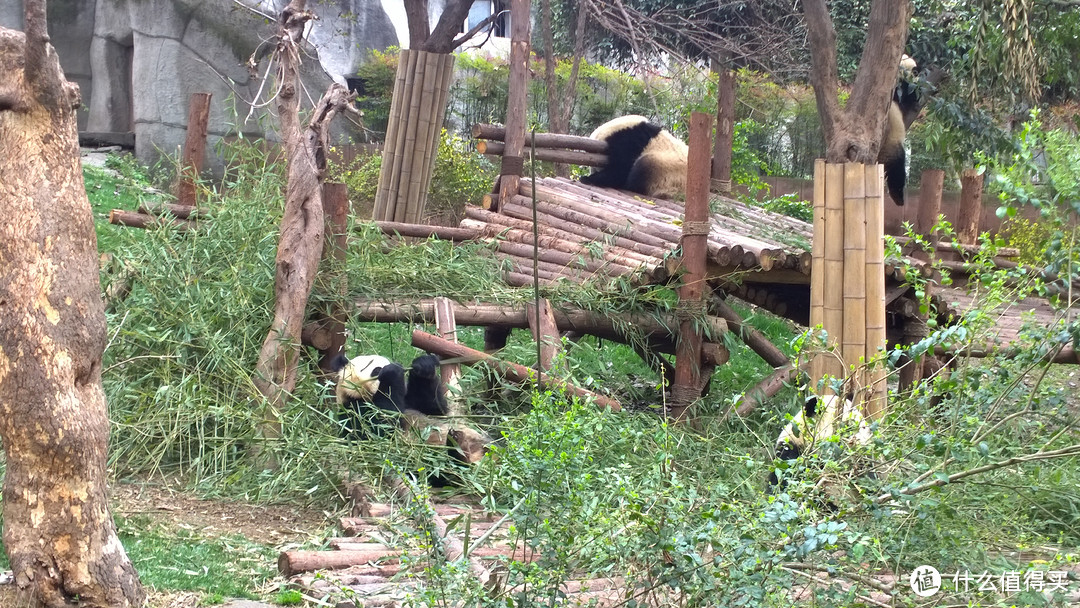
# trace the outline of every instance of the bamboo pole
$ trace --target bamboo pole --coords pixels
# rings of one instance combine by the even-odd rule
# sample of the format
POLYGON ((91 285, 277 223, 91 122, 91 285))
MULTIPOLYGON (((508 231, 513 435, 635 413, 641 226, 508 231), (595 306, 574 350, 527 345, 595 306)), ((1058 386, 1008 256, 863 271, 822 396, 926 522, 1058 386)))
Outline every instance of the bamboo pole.
POLYGON ((421 107, 425 96, 423 86, 424 68, 428 54, 422 51, 414 51, 410 54, 411 84, 410 90, 411 95, 403 117, 405 124, 404 136, 399 147, 402 152, 395 167, 396 184, 392 190, 394 205, 394 214, 393 221, 415 223, 419 220, 409 217, 407 199, 410 182, 413 172, 420 170, 420 162, 416 154, 421 118, 421 107))
POLYGON ((847 392, 861 399, 862 391, 866 384, 864 363, 866 350, 866 280, 866 249, 867 245, 865 208, 866 202, 865 186, 866 176, 866 165, 858 163, 844 163, 843 168, 844 173, 843 244, 843 282, 840 286, 843 296, 843 325, 842 352, 847 392))
POLYGON ((865 360, 872 363, 867 372, 870 390, 865 412, 869 417, 880 418, 887 406, 887 371, 883 354, 886 344, 886 298, 884 264, 884 217, 883 166, 879 164, 866 165, 865 202, 866 254, 865 258, 866 310, 866 341, 865 360))
POLYGON ((404 183, 401 201, 405 209, 401 221, 420 222, 422 218, 425 189, 423 178, 437 148, 438 140, 432 129, 434 125, 433 116, 439 83, 442 79, 439 72, 440 54, 421 51, 418 60, 417 69, 423 71, 418 75, 419 81, 420 97, 416 112, 415 138, 411 148, 409 174, 401 176, 404 183))
MULTIPOLYGON (((826 164, 824 159, 816 159, 814 173, 812 262, 810 305, 810 327, 813 329, 824 326, 825 268, 824 260, 825 244, 825 202, 826 164)), ((811 378, 815 382, 823 376, 825 372, 823 356, 814 356, 811 365, 811 378)))
POLYGON ((391 106, 388 118, 387 127, 373 216, 375 220, 393 220, 394 216, 393 209, 395 198, 390 195, 395 179, 394 167, 403 147, 403 127, 401 118, 407 86, 411 81, 410 57, 414 57, 414 50, 402 49, 399 54, 391 106))
MULTIPOLYGON (((844 165, 837 163, 826 163, 825 168, 825 207, 824 236, 823 326, 828 335, 827 346, 832 352, 824 356, 823 374, 835 378, 844 378, 844 363, 837 358, 840 353, 843 340, 844 247, 844 165)), ((814 378, 815 383, 822 378, 814 378)))

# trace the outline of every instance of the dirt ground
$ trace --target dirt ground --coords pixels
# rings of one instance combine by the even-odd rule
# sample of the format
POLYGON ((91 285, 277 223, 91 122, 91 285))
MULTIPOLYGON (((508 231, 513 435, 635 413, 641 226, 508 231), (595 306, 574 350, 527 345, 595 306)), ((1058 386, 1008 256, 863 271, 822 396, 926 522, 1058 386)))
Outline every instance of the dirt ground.
MULTIPOLYGON (((294 543, 301 543, 313 537, 321 537, 336 520, 336 514, 313 509, 290 506, 261 505, 232 501, 199 499, 179 489, 177 485, 161 482, 148 483, 113 483, 110 487, 114 517, 148 517, 152 524, 171 530, 184 530, 210 538, 240 534, 255 543, 273 547, 294 543)), ((185 592, 173 593, 149 592, 148 608, 193 608, 198 605, 199 594, 185 592)), ((14 584, 0 584, 0 608, 20 608, 15 599, 14 584)))

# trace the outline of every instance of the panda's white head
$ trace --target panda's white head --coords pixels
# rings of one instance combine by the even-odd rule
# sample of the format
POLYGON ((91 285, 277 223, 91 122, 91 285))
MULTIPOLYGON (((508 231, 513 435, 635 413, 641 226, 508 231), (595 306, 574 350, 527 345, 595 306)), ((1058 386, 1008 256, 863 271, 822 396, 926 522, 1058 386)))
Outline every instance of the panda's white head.
POLYGON ((778 437, 776 443, 777 457, 783 459, 793 459, 813 446, 815 442, 827 440, 841 431, 846 431, 844 439, 847 444, 865 445, 871 439, 871 431, 858 408, 848 399, 842 399, 834 395, 828 395, 821 397, 811 397, 804 408, 800 410, 784 428, 778 437))
POLYGON ((907 54, 903 54, 899 64, 899 69, 900 77, 904 80, 909 81, 913 79, 915 75, 915 71, 917 68, 917 64, 915 60, 907 54))
POLYGON ((388 358, 377 355, 360 355, 344 361, 338 372, 336 387, 336 398, 340 405, 352 400, 370 401, 379 388, 378 376, 384 367, 392 363, 388 358))

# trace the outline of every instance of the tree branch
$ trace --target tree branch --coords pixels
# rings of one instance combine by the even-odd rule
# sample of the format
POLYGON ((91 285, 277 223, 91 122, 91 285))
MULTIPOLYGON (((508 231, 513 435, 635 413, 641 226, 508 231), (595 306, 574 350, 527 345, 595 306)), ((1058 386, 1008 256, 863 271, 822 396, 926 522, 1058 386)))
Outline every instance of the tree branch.
POLYGON ((442 13, 437 24, 424 44, 417 48, 424 51, 442 54, 450 53, 454 50, 456 34, 467 17, 472 4, 472 0, 446 0, 442 13))
POLYGON ((814 89, 816 101, 826 142, 833 142, 836 130, 836 124, 840 119, 840 109, 837 94, 839 79, 837 64, 836 33, 825 0, 803 0, 804 11, 812 59, 810 82, 814 89))
POLYGON ((453 44, 453 48, 457 48, 469 41, 487 28, 503 15, 509 14, 508 9, 491 14, 468 31, 454 39, 453 44))
MULTIPOLYGON (((938 478, 931 482, 917 486, 905 488, 899 491, 899 495, 911 496, 933 488, 939 487, 959 481, 965 478, 1017 464, 1066 457, 1080 456, 1080 444, 1075 444, 1061 449, 1047 452, 1038 452, 1027 455, 1014 457, 1001 461, 973 468, 950 475, 945 478, 938 478)), ((878 496, 874 501, 876 505, 889 501, 893 496, 891 492, 878 496)))
POLYGON ((427 0, 405 0, 404 3, 406 13, 409 35, 409 47, 413 49, 421 49, 428 39, 430 35, 430 26, 427 0))

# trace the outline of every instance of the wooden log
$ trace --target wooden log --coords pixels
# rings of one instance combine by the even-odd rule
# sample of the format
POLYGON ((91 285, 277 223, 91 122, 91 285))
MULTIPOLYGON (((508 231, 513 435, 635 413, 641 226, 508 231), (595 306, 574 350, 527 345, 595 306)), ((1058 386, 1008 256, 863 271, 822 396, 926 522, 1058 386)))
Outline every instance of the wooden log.
MULTIPOLYGON (((942 241, 938 241, 935 245, 935 250, 967 255, 975 255, 980 253, 983 249, 981 245, 968 245, 961 243, 953 243, 942 241)), ((1005 247, 998 247, 996 250, 996 258, 1018 258, 1020 254, 1019 248, 1005 247)), ((910 238, 905 236, 893 236, 897 243, 901 245, 912 245, 914 241, 910 238)))
POLYGON ((278 572, 285 577, 290 577, 302 572, 317 570, 339 569, 379 561, 383 563, 400 563, 401 550, 384 549, 371 551, 317 551, 301 550, 285 551, 280 554, 278 560, 278 572))
POLYGON ((983 175, 976 169, 965 169, 961 176, 961 195, 959 213, 956 232, 958 241, 963 244, 972 245, 977 242, 979 234, 979 226, 982 208, 983 175))
MULTIPOLYGON (((708 250, 709 218, 708 202, 711 168, 710 153, 711 118, 706 113, 694 112, 690 119, 690 139, 687 172, 685 218, 682 226, 681 249, 682 282, 679 288, 679 305, 682 310, 689 311, 700 305, 704 291, 708 250)), ((668 412, 674 420, 683 420, 690 405, 700 397, 702 384, 701 353, 702 337, 691 319, 682 320, 676 351, 675 375, 672 390, 672 404, 668 412)))
POLYGON ((151 201, 140 203, 137 209, 138 213, 147 215, 170 216, 180 219, 202 219, 210 217, 209 210, 177 204, 151 201))
POLYGON ((348 278, 344 268, 348 244, 348 214, 349 208, 348 191, 345 184, 325 182, 322 187, 323 194, 322 199, 326 224, 326 240, 322 256, 324 276, 331 271, 335 274, 326 282, 331 286, 333 298, 330 310, 326 311, 323 328, 329 335, 330 340, 326 347, 319 349, 321 355, 318 365, 324 374, 329 374, 335 371, 334 367, 337 356, 343 353, 346 340, 346 325, 347 317, 342 304, 348 293, 348 278))
MULTIPOLYGON (((621 328, 631 327, 646 337, 657 336, 673 336, 678 327, 678 321, 676 316, 643 314, 625 315, 602 314, 577 308, 553 307, 552 311, 557 325, 561 330, 594 335, 607 339, 622 341, 626 339, 621 328)), ((526 309, 520 306, 479 303, 450 303, 457 324, 467 326, 496 326, 508 331, 512 328, 529 328, 526 309)), ((353 317, 359 322, 393 322, 432 323, 436 321, 434 300, 421 300, 413 303, 402 304, 362 301, 357 302, 353 317)), ((713 339, 718 339, 728 331, 728 324, 723 318, 707 317, 703 319, 705 333, 713 339)), ((486 350, 495 345, 484 345, 486 350)))
POLYGON ((196 184, 204 163, 211 94, 207 93, 195 93, 190 96, 188 121, 185 142, 183 147, 177 186, 177 200, 181 206, 194 207, 198 204, 196 184))
POLYGON ((532 370, 517 364, 497 359, 490 355, 443 339, 419 330, 413 330, 412 342, 417 348, 443 356, 460 358, 464 364, 486 363, 499 374, 511 381, 521 383, 537 381, 542 390, 559 390, 580 398, 591 399, 598 405, 618 412, 621 408, 618 401, 592 392, 532 370))
MULTIPOLYGON (((548 215, 538 208, 539 212, 545 217, 545 222, 565 232, 583 237, 590 240, 602 242, 612 242, 617 246, 641 253, 663 251, 664 255, 656 256, 660 259, 674 248, 674 243, 668 243, 666 248, 640 241, 641 236, 637 235, 634 239, 613 235, 592 227, 563 220, 548 215)), ((503 202, 500 207, 503 214, 519 219, 531 218, 531 209, 524 207, 517 203, 503 202)))
POLYGON ((940 215, 943 190, 944 171, 939 169, 928 169, 923 171, 920 184, 919 205, 915 227, 916 232, 925 237, 932 243, 936 242, 936 232, 934 228, 940 215))
MULTIPOLYGON (((481 239, 482 235, 478 230, 456 227, 434 226, 422 224, 380 221, 375 221, 376 226, 385 234, 427 239, 432 237, 442 240, 450 240, 456 242, 464 242, 481 239)), ((362 230, 362 227, 357 227, 357 230, 362 230)))
MULTIPOLYGON (((545 148, 537 147, 535 153, 529 148, 524 149, 523 154, 541 161, 596 167, 606 166, 608 159, 607 155, 571 150, 545 148)), ((480 141, 476 145, 477 153, 494 156, 502 156, 505 151, 505 143, 480 141)))
MULTIPOLYGON (((566 149, 577 150, 596 154, 607 155, 607 142, 582 136, 550 133, 535 133, 535 144, 537 148, 556 149, 566 149)), ((504 143, 505 139, 506 129, 502 126, 487 124, 476 124, 471 129, 472 138, 504 143)))
POLYGON ((723 300, 718 297, 713 297, 710 302, 710 309, 726 321, 728 329, 743 341, 751 350, 757 354, 771 366, 776 368, 785 366, 790 364, 788 357, 774 345, 759 331, 744 322, 735 310, 723 300))
POLYGON ((777 369, 763 380, 745 393, 735 412, 738 417, 746 417, 755 411, 765 400, 773 397, 794 380, 801 371, 798 366, 788 365, 777 369))
POLYGON ((148 215, 117 209, 112 209, 109 214, 109 222, 112 224, 145 229, 150 228, 155 228, 161 226, 170 226, 182 232, 193 228, 197 225, 194 221, 148 215))
POLYGON ((133 150, 135 147, 135 134, 132 132, 93 132, 83 131, 78 134, 79 145, 82 147, 111 147, 116 146, 124 149, 133 150))

